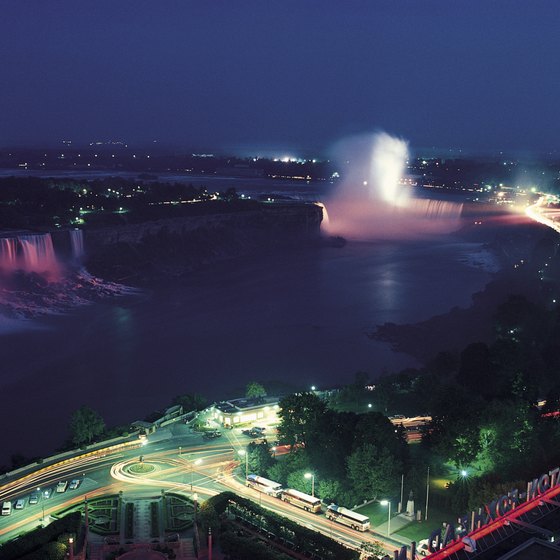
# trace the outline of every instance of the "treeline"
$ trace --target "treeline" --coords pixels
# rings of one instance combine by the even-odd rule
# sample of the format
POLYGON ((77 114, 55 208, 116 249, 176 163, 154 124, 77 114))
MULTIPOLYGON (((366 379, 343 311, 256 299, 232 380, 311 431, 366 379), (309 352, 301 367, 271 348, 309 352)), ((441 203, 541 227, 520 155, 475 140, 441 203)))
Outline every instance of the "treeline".
POLYGON ((329 408, 326 402, 313 393, 301 393, 288 396, 280 401, 280 412, 279 441, 292 446, 291 454, 277 461, 268 442, 248 445, 248 465, 251 472, 267 477, 284 485, 310 494, 313 488, 316 495, 326 502, 335 502, 349 507, 369 499, 392 497, 397 493, 400 476, 409 466, 408 449, 402 429, 396 429, 383 414, 376 412, 361 414, 349 412, 338 412, 329 408), (306 477, 306 473, 313 473, 314 479, 306 477))
POLYGON ((217 199, 204 188, 190 184, 135 180, 121 177, 110 177, 92 180, 62 179, 46 179, 34 177, 0 177, 0 222, 7 228, 48 228, 78 224, 82 226, 95 225, 113 225, 175 216, 192 215, 250 209, 258 202, 238 199, 235 189, 228 189, 217 199), (196 200, 198 204, 187 204, 196 200))
POLYGON ((523 488, 528 480, 560 464, 560 393, 558 341, 560 337, 560 308, 533 303, 521 296, 511 296, 498 309, 495 319, 495 337, 493 343, 472 342, 459 353, 442 352, 420 370, 410 369, 380 379, 369 397, 375 408, 393 414, 397 412, 410 415, 431 413, 432 422, 423 435, 422 444, 429 455, 456 467, 457 479, 447 494, 450 508, 457 514, 474 508, 512 488, 523 488), (460 476, 462 470, 467 476, 460 476))

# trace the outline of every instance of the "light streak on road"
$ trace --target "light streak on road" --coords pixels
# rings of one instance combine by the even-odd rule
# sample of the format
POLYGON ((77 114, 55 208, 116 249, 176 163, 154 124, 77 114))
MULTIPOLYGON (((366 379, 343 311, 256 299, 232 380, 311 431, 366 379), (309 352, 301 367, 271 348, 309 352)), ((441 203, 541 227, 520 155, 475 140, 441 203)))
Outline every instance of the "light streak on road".
POLYGON ((525 211, 526 215, 535 221, 541 224, 551 228, 560 234, 560 208, 551 208, 547 206, 546 198, 543 196, 534 204, 526 208, 525 211))

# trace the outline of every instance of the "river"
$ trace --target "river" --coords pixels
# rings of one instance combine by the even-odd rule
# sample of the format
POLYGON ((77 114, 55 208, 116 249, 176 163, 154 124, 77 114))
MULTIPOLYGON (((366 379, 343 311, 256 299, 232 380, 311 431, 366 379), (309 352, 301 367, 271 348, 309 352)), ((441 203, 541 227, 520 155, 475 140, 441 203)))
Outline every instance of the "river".
POLYGON ((450 235, 421 242, 377 243, 351 242, 342 248, 309 248, 289 253, 233 260, 200 270, 179 286, 160 286, 136 296, 112 299, 34 321, 30 330, 1 335, 3 409, 8 428, 3 432, 3 462, 15 451, 29 455, 48 454, 65 439, 70 414, 83 403, 99 411, 109 424, 127 424, 169 404, 175 394, 198 391, 212 399, 241 394, 247 381, 278 381, 278 386, 301 387, 326 387, 351 381, 356 371, 367 371, 373 379, 385 372, 415 365, 413 358, 392 352, 386 344, 371 340, 366 335, 376 325, 389 321, 400 323, 426 319, 456 306, 468 306, 472 293, 481 289, 489 281, 493 258, 478 244, 467 243, 450 235))

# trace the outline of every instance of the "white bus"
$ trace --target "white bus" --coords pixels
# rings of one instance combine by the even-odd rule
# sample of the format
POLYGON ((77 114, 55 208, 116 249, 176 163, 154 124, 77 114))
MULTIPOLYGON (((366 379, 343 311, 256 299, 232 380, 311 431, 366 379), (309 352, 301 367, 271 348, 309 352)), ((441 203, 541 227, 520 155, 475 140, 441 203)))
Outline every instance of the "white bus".
POLYGON ((281 484, 259 476, 254 474, 249 474, 246 479, 246 485, 259 491, 275 497, 279 497, 282 492, 282 486, 281 484))
POLYGON ((327 507, 326 516, 329 519, 348 526, 355 530, 366 531, 370 528, 370 521, 368 517, 357 513, 351 510, 332 504, 327 507))
POLYGON ((308 495, 293 489, 287 489, 282 492, 282 500, 292 504, 305 510, 317 513, 321 511, 321 503, 320 499, 308 495))

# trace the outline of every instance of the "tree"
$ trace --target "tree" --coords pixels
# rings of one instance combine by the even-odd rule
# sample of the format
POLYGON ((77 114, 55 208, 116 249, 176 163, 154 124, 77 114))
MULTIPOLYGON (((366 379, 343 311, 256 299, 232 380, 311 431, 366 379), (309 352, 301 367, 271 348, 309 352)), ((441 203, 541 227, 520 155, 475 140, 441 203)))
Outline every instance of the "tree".
POLYGON ((379 448, 372 444, 366 443, 351 454, 348 459, 348 476, 351 481, 356 492, 363 499, 376 499, 380 496, 387 498, 395 494, 398 489, 398 473, 402 473, 402 464, 385 449, 379 448))
POLYGON ((72 440, 74 444, 79 446, 91 443, 94 438, 99 436, 104 432, 105 424, 102 418, 97 412, 86 406, 82 406, 73 413, 70 422, 70 428, 72 440))
POLYGON ((460 366, 457 378, 458 383, 470 391, 489 399, 495 396, 497 391, 496 369, 491 362, 489 347, 484 343, 472 343, 465 348, 461 353, 460 358, 460 366))
POLYGON ((330 502, 339 503, 342 501, 340 498, 342 494, 342 486, 339 480, 333 479, 327 479, 325 480, 321 479, 316 486, 316 492, 319 497, 325 502, 330 502))
POLYGON ((208 402, 207 398, 201 395, 194 393, 188 393, 176 396, 173 400, 173 405, 182 405, 184 412, 197 411, 203 410, 207 406, 208 402))
POLYGON ((268 478, 284 485, 287 485, 288 475, 296 471, 301 471, 306 472, 311 470, 307 456, 303 449, 296 449, 286 456, 280 461, 278 461, 268 469, 268 478))
POLYGON ((293 446, 297 444, 306 444, 309 435, 317 424, 322 414, 324 414, 326 407, 325 403, 318 397, 312 393, 306 392, 287 396, 280 401, 280 409, 278 415, 281 420, 278 430, 280 440, 293 446))
POLYGON ((267 393, 263 385, 257 382, 249 382, 246 387, 246 398, 264 398, 267 394, 267 393))
POLYGON ((288 487, 305 493, 310 495, 312 491, 312 481, 304 476, 308 472, 307 469, 299 469, 288 474, 287 481, 288 487))
POLYGON ((275 462, 275 461, 271 454, 270 445, 266 442, 259 443, 251 442, 247 447, 249 471, 263 477, 267 471, 275 462))
POLYGON ((383 414, 376 412, 371 412, 366 414, 360 415, 355 431, 354 444, 354 449, 366 443, 371 443, 377 447, 389 450, 389 452, 399 458, 403 462, 407 459, 408 453, 408 447, 402 431, 398 429, 395 432, 395 427, 383 414))

